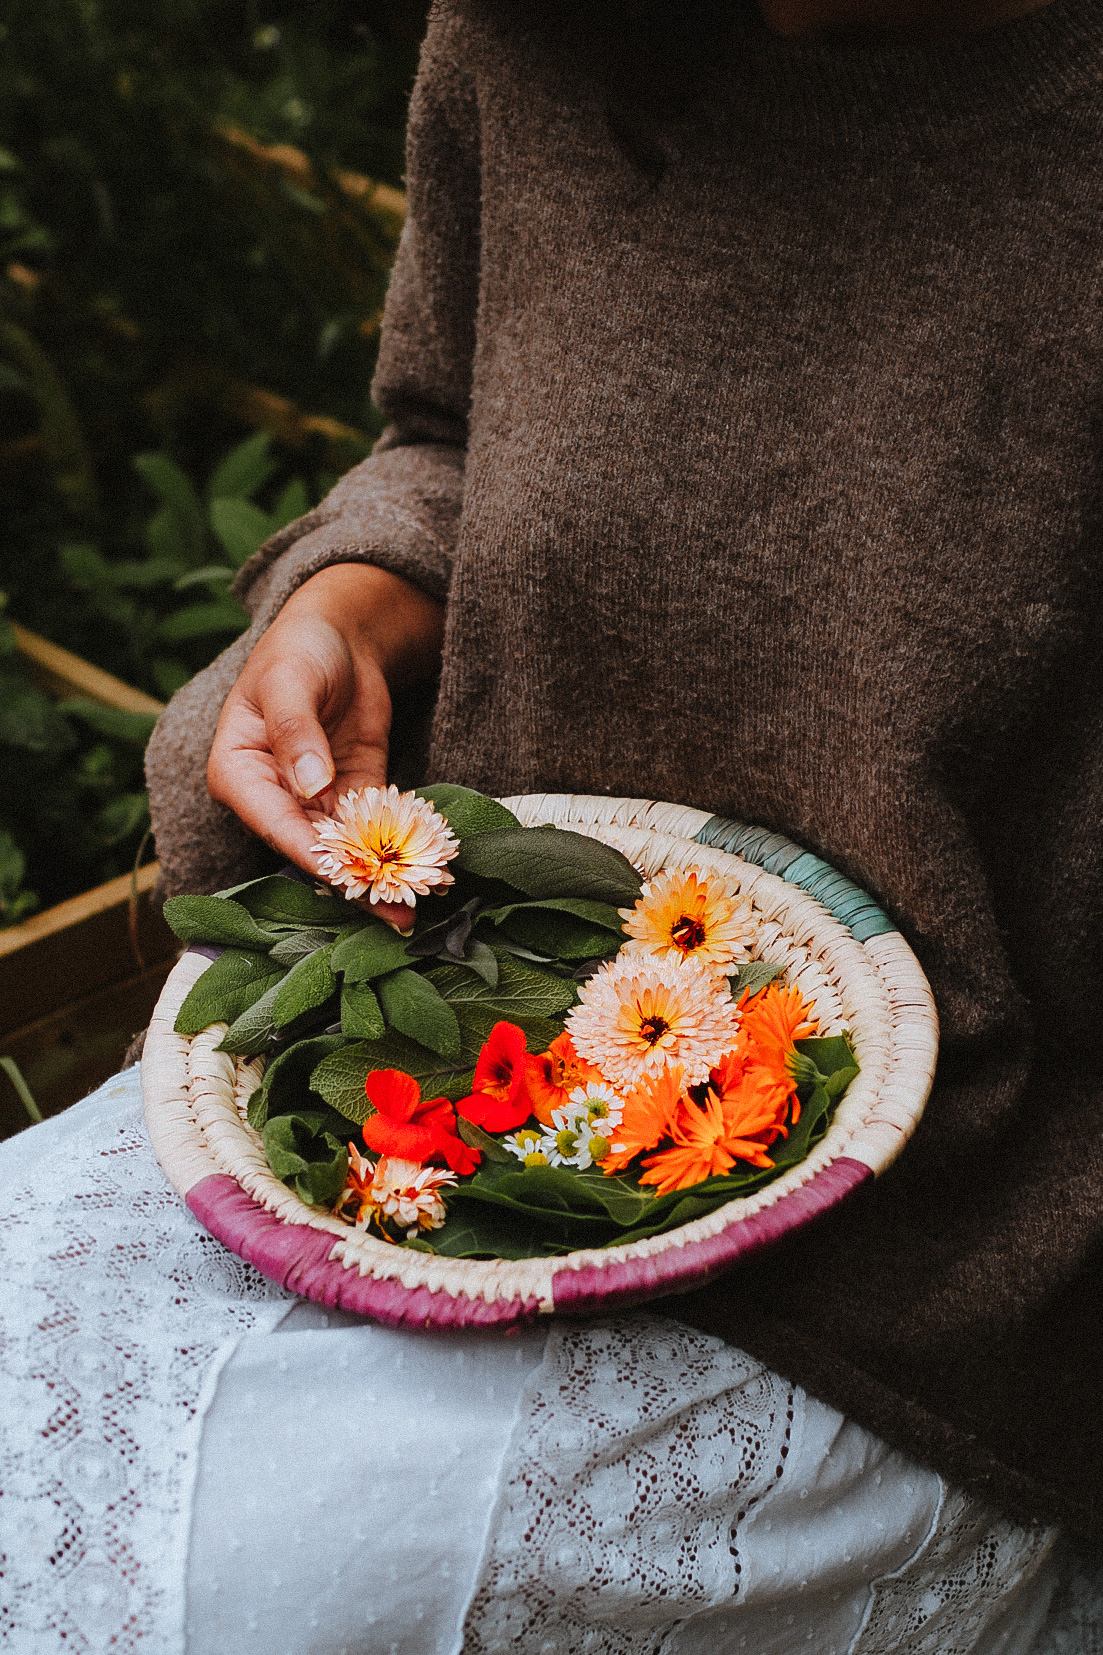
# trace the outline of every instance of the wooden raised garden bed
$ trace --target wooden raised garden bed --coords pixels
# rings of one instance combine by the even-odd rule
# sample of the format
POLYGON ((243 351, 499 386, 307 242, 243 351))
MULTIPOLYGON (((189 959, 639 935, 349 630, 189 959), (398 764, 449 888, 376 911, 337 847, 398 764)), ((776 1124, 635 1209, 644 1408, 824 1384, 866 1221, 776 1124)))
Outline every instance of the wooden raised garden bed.
MULTIPOLYGON (((176 941, 149 899, 159 871, 155 863, 108 882, 0 932, 0 1057, 12 1058, 44 1116, 60 1112, 117 1071, 134 1034, 147 1024, 161 986, 179 951, 176 941)), ((44 688, 64 696, 80 695, 126 712, 159 712, 162 704, 50 642, 16 625, 16 641, 44 688)), ((8 1136, 30 1123, 27 1110, 9 1074, 0 1069, 0 1137, 8 1136)))

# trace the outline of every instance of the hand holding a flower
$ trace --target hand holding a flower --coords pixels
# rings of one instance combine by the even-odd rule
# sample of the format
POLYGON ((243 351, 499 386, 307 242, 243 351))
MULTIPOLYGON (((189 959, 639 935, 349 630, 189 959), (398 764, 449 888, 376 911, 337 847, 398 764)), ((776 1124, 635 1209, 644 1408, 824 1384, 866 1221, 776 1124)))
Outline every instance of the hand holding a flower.
MULTIPOLYGON (((233 810, 250 830, 305 871, 318 876, 315 818, 334 809, 338 797, 351 790, 385 785, 391 717, 391 693, 429 676, 439 659, 443 624, 440 606, 409 583, 381 569, 350 562, 333 566, 312 577, 291 597, 251 653, 224 706, 208 764, 208 786, 213 797, 233 810)), ((405 929, 412 919, 410 908, 402 903, 377 904, 374 912, 405 929)))

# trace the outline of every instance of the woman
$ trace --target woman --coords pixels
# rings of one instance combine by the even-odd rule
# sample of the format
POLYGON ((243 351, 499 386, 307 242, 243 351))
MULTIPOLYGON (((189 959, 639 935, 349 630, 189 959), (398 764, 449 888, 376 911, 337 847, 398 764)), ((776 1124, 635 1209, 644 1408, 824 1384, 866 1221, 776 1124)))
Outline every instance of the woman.
MULTIPOLYGON (((1103 1445, 1097 1424, 1103 1300, 1103 1109, 1084 1017, 1100 986, 1098 565, 1103 23, 1096 1, 765 0, 662 14, 441 0, 433 13, 410 117, 410 214, 388 302, 375 396, 392 421, 375 454, 243 571, 253 630, 179 694, 160 726, 148 759, 158 844, 170 890, 225 887, 286 857, 311 868, 312 818, 339 790, 384 780, 393 694, 410 738, 391 763, 494 791, 573 790, 681 800, 790 833, 878 896, 921 955, 943 1019, 941 1072, 919 1133, 892 1173, 813 1230, 705 1292, 608 1325, 454 1343, 348 1325, 287 1305, 197 1234, 164 1193, 134 1127, 133 1087, 84 1107, 81 1146, 59 1124, 9 1150, 30 1212, 46 1177, 29 1164, 37 1142, 92 1196, 108 1175, 83 1145, 118 1139, 163 1238, 151 1262, 129 1197, 111 1192, 103 1232, 127 1268, 87 1271, 74 1317, 97 1398, 125 1339, 193 1423, 139 1432, 130 1481, 168 1513, 134 1578, 161 1591, 146 1638, 187 1636, 189 1655, 261 1642, 284 1650, 939 1651, 1091 1649, 1092 1572, 1054 1596, 1059 1536, 1103 1537, 1103 1445), (440 671, 427 762, 416 759, 416 704, 440 671), (211 1349, 171 1372, 165 1350, 211 1349), (194 1507, 183 1604, 189 1476, 194 1507)), ((24 1223, 19 1315, 56 1301, 63 1267, 39 1259, 24 1223)), ((66 1496, 90 1478, 58 1471, 66 1496)))

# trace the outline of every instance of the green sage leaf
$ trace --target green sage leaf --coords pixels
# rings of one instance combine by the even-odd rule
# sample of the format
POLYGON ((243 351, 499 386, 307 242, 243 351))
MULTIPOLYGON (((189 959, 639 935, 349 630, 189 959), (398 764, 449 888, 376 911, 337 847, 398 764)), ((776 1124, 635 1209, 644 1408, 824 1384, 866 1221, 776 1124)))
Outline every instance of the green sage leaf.
POLYGON ((285 933, 269 952, 269 958, 274 962, 286 968, 294 966, 318 949, 331 943, 333 939, 331 932, 314 929, 285 933))
POLYGON ((222 898, 231 898, 243 907, 259 921, 299 929, 314 927, 333 930, 356 922, 360 912, 344 898, 283 875, 269 875, 219 893, 222 898))
POLYGON ((366 983, 351 982, 346 980, 341 990, 340 1012, 342 1033, 349 1038, 373 1040, 382 1037, 385 1032, 385 1021, 377 998, 371 987, 366 983))
POLYGON ((193 1036, 217 1021, 232 1024, 267 991, 278 985, 284 974, 282 967, 274 967, 268 957, 261 953, 228 949, 206 969, 185 998, 174 1024, 175 1032, 193 1036))
POLYGON ((278 934, 259 925, 253 915, 237 901, 218 896, 199 895, 172 897, 164 905, 164 917, 178 938, 186 944, 201 943, 246 949, 269 949, 278 939, 278 934))
POLYGON ((343 1045, 342 1037, 324 1035, 295 1042, 267 1065, 262 1082, 250 1099, 248 1107, 248 1124, 260 1132, 268 1120, 276 1115, 298 1112, 308 1097, 310 1075, 322 1058, 343 1045))
POLYGON ((411 969, 402 969, 378 979, 376 988, 385 1019, 392 1027, 449 1060, 459 1060, 461 1047, 460 1029, 455 1012, 442 996, 432 981, 411 969))
POLYGON ((615 906, 632 906, 640 895, 642 880, 630 862, 618 851, 584 835, 554 828, 516 828, 480 833, 462 841, 456 864, 475 876, 501 881, 534 898, 587 898, 615 906))
POLYGON ((469 1004, 495 1014, 495 1020, 521 1022, 525 1017, 554 1018, 576 1002, 575 987, 563 978, 503 955, 499 960, 499 979, 493 986, 453 963, 434 966, 427 974, 427 979, 454 1008, 469 1004))
POLYGON ((738 999, 746 990, 753 996, 784 974, 785 967, 770 964, 764 961, 752 960, 742 963, 735 974, 729 978, 729 982, 733 998, 738 999))
POLYGON ((333 970, 342 973, 348 982, 365 982, 411 964, 406 951, 406 939, 380 921, 372 920, 340 939, 335 946, 331 960, 333 970))
POLYGON ((280 984, 273 1003, 273 1021, 278 1029, 286 1026, 305 1014, 325 1004, 337 991, 337 980, 329 961, 334 947, 330 945, 313 951, 292 968, 280 984))
POLYGON ((279 1179, 294 1186, 301 1199, 311 1205, 331 1208, 344 1188, 348 1164, 348 1147, 328 1129, 330 1119, 328 1112, 305 1110, 273 1117, 262 1130, 262 1141, 270 1167, 279 1179))
POLYGON ((458 839, 491 831, 519 828, 520 824, 516 816, 495 800, 470 789, 452 784, 440 783, 417 789, 419 796, 428 800, 436 811, 444 817, 458 839))
POLYGON ((274 1017, 274 1003, 282 983, 282 978, 267 990, 231 1024, 218 1049, 234 1055, 255 1056, 264 1053, 277 1032, 274 1017))

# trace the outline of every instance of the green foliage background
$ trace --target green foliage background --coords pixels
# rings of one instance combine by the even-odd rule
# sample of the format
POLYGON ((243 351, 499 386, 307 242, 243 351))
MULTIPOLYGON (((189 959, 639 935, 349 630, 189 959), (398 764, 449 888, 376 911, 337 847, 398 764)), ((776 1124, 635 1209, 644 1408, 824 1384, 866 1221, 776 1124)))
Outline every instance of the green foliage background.
MULTIPOLYGON (((0 590, 8 594, 7 614, 162 699, 227 644, 245 619, 227 591, 230 575, 272 527, 305 510, 369 445, 379 426, 368 396, 385 285, 401 225, 405 108, 427 10, 419 0, 2 0, 0 7, 0 590)), ((139 762, 144 732, 94 729, 78 711, 50 712, 9 647, 0 663, 0 763, 11 782, 0 787, 0 924, 129 866, 144 825, 139 762)))

